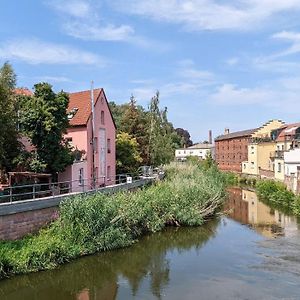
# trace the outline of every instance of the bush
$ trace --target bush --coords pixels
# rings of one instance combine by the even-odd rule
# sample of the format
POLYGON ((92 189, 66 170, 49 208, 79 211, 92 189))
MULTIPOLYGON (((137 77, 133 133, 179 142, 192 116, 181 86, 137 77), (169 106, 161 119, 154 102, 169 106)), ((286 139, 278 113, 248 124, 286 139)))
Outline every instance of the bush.
POLYGON ((199 226, 218 209, 223 202, 225 194, 224 189, 227 177, 215 168, 210 168, 204 171, 202 167, 189 164, 174 164, 166 166, 167 179, 149 187, 132 193, 126 192, 110 196, 99 193, 89 196, 80 196, 67 200, 60 205, 60 217, 46 229, 41 230, 37 235, 27 237, 19 241, 0 243, 0 279, 15 274, 19 274, 54 268, 79 256, 128 246, 135 242, 142 234, 156 232, 168 225, 199 226))
POLYGON ((258 182, 257 181, 256 188, 259 196, 263 199, 268 201, 272 204, 279 205, 285 207, 290 207, 294 201, 295 200, 295 196, 291 191, 287 190, 287 188, 283 183, 272 180, 262 180, 258 182))

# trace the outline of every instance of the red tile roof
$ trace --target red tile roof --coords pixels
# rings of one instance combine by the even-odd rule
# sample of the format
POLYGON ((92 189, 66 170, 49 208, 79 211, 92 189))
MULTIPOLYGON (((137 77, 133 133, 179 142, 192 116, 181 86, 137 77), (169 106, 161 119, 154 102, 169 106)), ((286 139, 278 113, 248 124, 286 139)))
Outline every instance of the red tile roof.
POLYGON ((292 136, 296 134, 296 129, 300 127, 300 123, 295 123, 291 124, 287 124, 281 127, 282 130, 278 136, 276 140, 278 142, 284 142, 286 136, 292 136))
MULTIPOLYGON (((86 125, 91 114, 91 97, 90 99, 91 94, 90 90, 86 90, 86 91, 77 92, 73 93, 69 93, 69 103, 68 112, 69 112, 74 109, 78 109, 78 110, 74 116, 70 121, 70 125, 73 126, 79 126, 86 125)), ((102 90, 101 88, 97 89, 94 89, 94 102, 95 104, 102 90)))
POLYGON ((33 94, 29 89, 25 88, 16 88, 14 91, 15 94, 19 95, 32 96, 33 94))
MULTIPOLYGON (((70 121, 70 125, 73 126, 85 126, 87 123, 92 111, 91 108, 91 93, 90 89, 85 91, 77 92, 73 93, 69 93, 69 101, 68 112, 70 112, 75 109, 77 109, 77 111, 73 117, 70 121)), ((99 96, 103 93, 114 124, 115 126, 115 123, 111 112, 103 89, 101 88, 96 88, 98 89, 94 89, 94 106, 97 103, 99 96)))

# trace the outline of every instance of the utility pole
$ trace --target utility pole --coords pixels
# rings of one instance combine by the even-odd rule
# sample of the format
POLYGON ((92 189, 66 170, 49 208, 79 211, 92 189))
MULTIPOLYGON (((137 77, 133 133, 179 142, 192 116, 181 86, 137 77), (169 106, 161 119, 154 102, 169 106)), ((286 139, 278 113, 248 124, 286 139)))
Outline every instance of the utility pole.
POLYGON ((96 182, 95 165, 95 127, 95 121, 94 102, 94 83, 95 82, 91 81, 91 101, 92 119, 92 142, 91 140, 92 148, 92 152, 93 150, 92 157, 92 187, 94 190, 96 186, 96 182))

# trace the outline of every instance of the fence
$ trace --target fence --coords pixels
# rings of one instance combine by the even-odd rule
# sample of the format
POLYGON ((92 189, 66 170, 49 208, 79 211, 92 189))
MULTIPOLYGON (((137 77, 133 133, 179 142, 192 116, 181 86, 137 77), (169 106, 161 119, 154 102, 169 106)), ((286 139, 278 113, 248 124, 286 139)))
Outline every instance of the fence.
POLYGON ((129 174, 120 174, 115 176, 109 177, 100 177, 95 179, 87 178, 81 178, 77 180, 61 182, 47 183, 25 185, 21 185, 11 186, 4 189, 0 195, 0 205, 20 201, 33 199, 37 199, 47 197, 78 193, 87 192, 91 191, 96 190, 105 186, 116 185, 124 183, 130 183, 141 179, 144 176, 129 174))

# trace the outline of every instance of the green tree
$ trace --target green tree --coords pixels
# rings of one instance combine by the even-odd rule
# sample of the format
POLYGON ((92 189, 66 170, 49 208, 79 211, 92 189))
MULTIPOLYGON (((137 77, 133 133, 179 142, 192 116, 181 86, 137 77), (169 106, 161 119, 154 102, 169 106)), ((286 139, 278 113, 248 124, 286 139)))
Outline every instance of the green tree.
POLYGON ((7 62, 0 68, 0 136, 0 175, 12 170, 14 167, 14 160, 20 154, 21 145, 18 139, 17 123, 16 102, 16 98, 14 92, 15 87, 16 83, 16 76, 11 65, 7 62))
POLYGON ((171 123, 168 122, 167 115, 167 110, 166 106, 162 112, 159 107, 159 92, 158 91, 154 97, 151 100, 149 107, 149 142, 148 146, 149 160, 150 164, 156 166, 170 162, 174 156, 174 148, 172 134, 174 134, 174 129, 171 123))
POLYGON ((142 161, 142 159, 138 151, 138 144, 135 138, 134 138, 130 135, 127 133, 123 132, 118 134, 117 135, 116 143, 117 163, 117 173, 129 173, 137 171, 137 170, 139 166, 142 161))
POLYGON ((48 172, 54 175, 58 172, 64 171, 66 167, 73 163, 73 157, 69 146, 66 140, 64 140, 63 135, 66 131, 69 125, 67 113, 67 109, 69 101, 68 94, 62 91, 58 93, 54 93, 50 84, 46 83, 39 83, 34 86, 35 90, 33 96, 24 98, 21 109, 22 110, 21 125, 23 132, 30 138, 32 143, 36 148, 36 153, 31 165, 33 169, 48 172))

